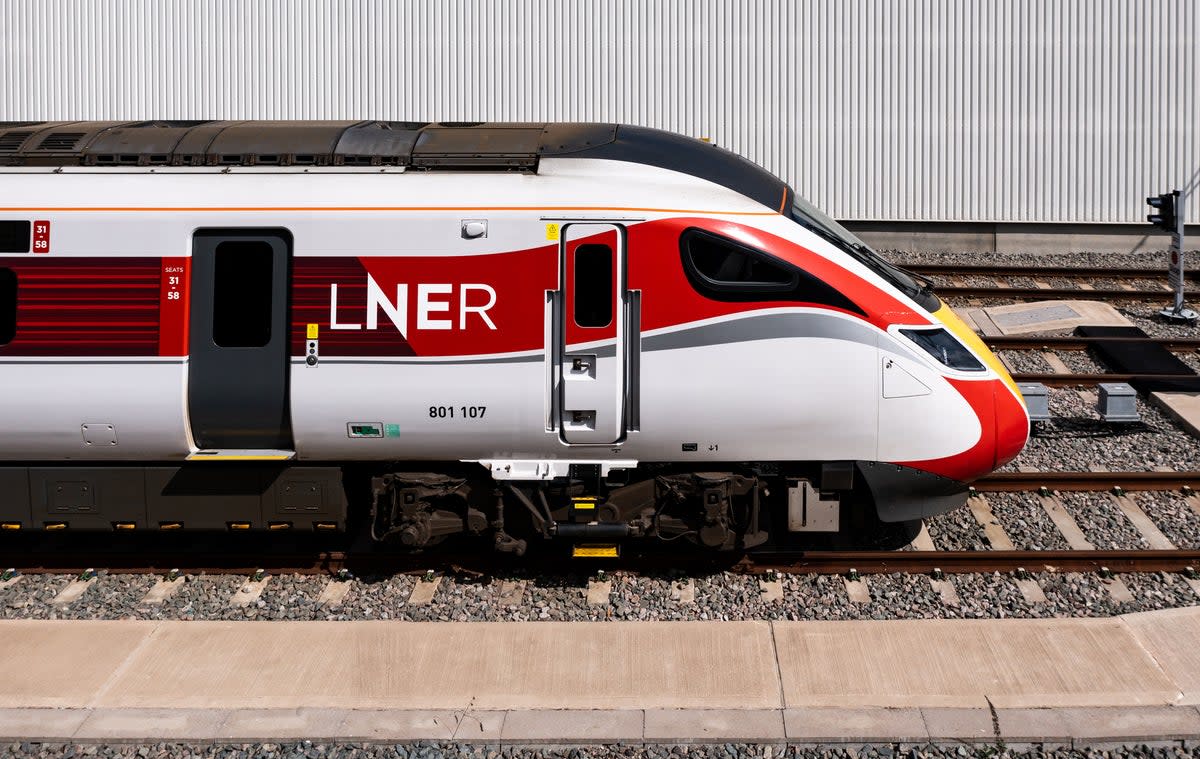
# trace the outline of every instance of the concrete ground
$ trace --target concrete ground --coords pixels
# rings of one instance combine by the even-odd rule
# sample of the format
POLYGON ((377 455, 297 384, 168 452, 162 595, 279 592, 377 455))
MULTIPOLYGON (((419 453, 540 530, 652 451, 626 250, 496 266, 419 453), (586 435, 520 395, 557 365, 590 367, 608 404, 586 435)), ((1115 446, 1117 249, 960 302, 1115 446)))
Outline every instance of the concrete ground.
POLYGON ((0 740, 116 741, 452 740, 493 744, 788 742, 802 743, 941 742, 1093 744, 1200 740, 1200 607, 1104 619, 791 622, 515 623, 0 621, 0 740))

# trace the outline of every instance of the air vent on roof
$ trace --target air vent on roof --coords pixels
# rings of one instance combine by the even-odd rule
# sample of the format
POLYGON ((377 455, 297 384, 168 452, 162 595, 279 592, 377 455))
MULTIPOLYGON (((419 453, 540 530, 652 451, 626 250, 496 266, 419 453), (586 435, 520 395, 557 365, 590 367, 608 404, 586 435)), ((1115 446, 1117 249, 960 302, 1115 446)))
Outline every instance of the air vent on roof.
POLYGON ((29 131, 14 131, 0 135, 0 153, 9 152, 16 152, 22 144, 33 132, 29 131))
POLYGON ((410 131, 419 130, 428 126, 428 122, 389 121, 388 121, 384 122, 375 122, 381 128, 391 130, 410 131))
POLYGON ((40 125, 46 123, 42 121, 0 121, 0 129, 40 125))
POLYGON ((480 126, 486 122, 439 122, 439 126, 450 128, 464 128, 480 126))
POLYGON ((79 132, 59 132, 48 135, 38 146, 36 150, 40 151, 55 152, 73 152, 78 141, 85 136, 85 133, 79 132))

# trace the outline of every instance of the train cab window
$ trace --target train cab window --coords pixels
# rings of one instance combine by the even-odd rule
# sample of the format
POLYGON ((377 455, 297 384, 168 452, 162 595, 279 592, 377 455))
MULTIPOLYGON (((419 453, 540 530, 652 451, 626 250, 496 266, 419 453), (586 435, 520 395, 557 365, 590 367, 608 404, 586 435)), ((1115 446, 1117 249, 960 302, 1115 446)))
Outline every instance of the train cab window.
POLYGON ((273 249, 266 241, 228 241, 216 245, 214 262, 213 342, 220 347, 263 347, 270 341, 272 312, 271 303, 273 280, 273 249))
POLYGON ((826 305, 839 309, 865 315, 861 308, 833 286, 803 269, 734 240, 691 227, 681 235, 680 242, 684 271, 690 283, 702 295, 717 301, 787 301, 826 305))
POLYGON ((762 292, 785 292, 793 287, 797 278, 796 273, 767 260, 764 255, 731 240, 697 230, 688 230, 683 237, 683 244, 686 260, 692 273, 699 275, 705 285, 717 289, 752 290, 762 292))
POLYGON ((30 251, 31 233, 31 222, 26 220, 0 220, 0 253, 26 253, 30 251))
POLYGON ((14 339, 16 331, 17 311, 17 276, 10 268, 0 268, 0 346, 6 345, 14 339))
POLYGON ((574 319, 577 326, 587 328, 606 327, 612 322, 614 302, 613 251, 609 245, 588 244, 577 247, 574 254, 574 319))

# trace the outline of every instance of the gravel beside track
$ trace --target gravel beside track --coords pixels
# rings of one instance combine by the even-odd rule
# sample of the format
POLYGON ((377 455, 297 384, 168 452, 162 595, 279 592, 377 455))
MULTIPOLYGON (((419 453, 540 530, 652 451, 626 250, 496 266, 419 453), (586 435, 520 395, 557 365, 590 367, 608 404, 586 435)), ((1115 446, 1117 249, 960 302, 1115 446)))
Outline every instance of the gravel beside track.
POLYGON ((1039 496, 1029 493, 988 493, 987 498, 990 506, 999 523, 1017 550, 1066 550, 1070 546, 1058 531, 1041 505, 1039 496))
MULTIPOLYGON (((900 265, 941 264, 956 266, 982 265, 987 266, 1063 266, 1086 267, 1152 268, 1161 266, 1165 276, 1168 267, 1167 252, 1135 253, 1119 254, 1115 253, 1075 252, 1067 254, 1042 254, 1018 252, 944 252, 892 251, 882 250, 882 254, 890 260, 900 265)), ((1184 265, 1186 270, 1195 270, 1200 264, 1200 255, 1190 250, 1185 253, 1184 265)))
POLYGON ((1200 517, 1181 494, 1158 492, 1140 492, 1131 495, 1142 509, 1171 542, 1178 548, 1185 549, 1200 548, 1200 517))
POLYGON ((1078 373, 1082 374, 1091 373, 1102 373, 1108 370, 1104 366, 1094 359, 1090 353, 1081 351, 1062 351, 1056 353, 1057 357, 1069 368, 1072 373, 1078 373))
POLYGON ((996 352, 1001 361, 1015 373, 1046 373, 1054 371, 1038 351, 1001 350, 996 352))
POLYGON ((936 547, 942 550, 988 550, 988 545, 981 528, 968 509, 962 508, 925 520, 927 529, 936 547))
POLYGON ((1102 421, 1093 403, 1086 400, 1073 388, 1047 388, 1052 420, 1039 423, 1035 432, 1020 455, 1001 470, 1016 471, 1021 465, 1040 471, 1087 471, 1090 466, 1100 463, 1115 471, 1139 471, 1164 466, 1176 471, 1200 470, 1200 444, 1155 407, 1139 397, 1136 404, 1142 422, 1130 425, 1113 425, 1102 421))
POLYGON ((1119 509, 1107 493, 1061 493, 1057 498, 1073 518, 1089 542, 1097 549, 1148 549, 1149 545, 1119 509))
POLYGON ((1048 601, 1033 606, 1024 600, 1012 576, 999 573, 947 575, 961 600, 958 606, 945 603, 926 575, 900 573, 864 576, 872 601, 862 604, 851 602, 841 575, 783 575, 783 600, 766 601, 758 578, 729 572, 685 578, 614 573, 607 603, 587 604, 586 577, 577 574, 528 582, 519 603, 501 604, 502 585, 513 578, 443 577, 431 604, 411 605, 404 589, 413 579, 352 580, 344 604, 324 609, 316 603, 329 578, 317 576, 279 576, 269 580, 278 589, 241 608, 228 603, 245 578, 229 576, 185 576, 177 593, 163 604, 141 604, 145 578, 102 574, 82 598, 64 607, 50 602, 73 577, 65 575, 30 575, 0 593, 0 617, 7 619, 313 620, 510 621, 795 620, 1046 617, 1099 616, 1200 603, 1180 576, 1160 574, 1120 575, 1134 592, 1134 603, 1115 606, 1098 575, 1036 573, 1048 601), (694 586, 694 602, 679 601, 679 587, 689 579, 694 586))
MULTIPOLYGON (((1128 284, 1137 289, 1162 287, 1168 270, 1166 252, 1127 254, 1091 253, 1051 254, 1009 253, 947 253, 900 251, 882 251, 886 257, 900 265, 939 264, 955 266, 1054 266, 1148 268, 1161 267, 1165 278, 1158 281, 1138 279, 1118 282, 1101 280, 1089 283, 1098 289, 1120 289, 1121 285, 1128 284)), ((1114 304, 1119 312, 1152 337, 1194 337, 1200 334, 1197 327, 1167 324, 1158 317, 1158 311, 1172 302, 1172 294, 1164 289, 1161 302, 1145 303, 1126 302, 1114 304)), ((997 284, 994 278, 970 275, 958 278, 967 286, 991 287, 997 284)), ((1062 277, 1044 277, 1040 279, 1055 288, 1078 288, 1079 280, 1062 277)), ((1189 280, 1185 289, 1185 298, 1193 308, 1200 299, 1200 286, 1189 280)), ((1185 254, 1185 270, 1194 271, 1200 266, 1200 254, 1192 251, 1185 254)), ((1011 287, 1026 282, 1026 277, 1001 278, 1011 287)), ((1009 305, 1001 300, 988 300, 984 305, 1009 305)), ((1087 299, 1086 291, 1081 290, 1081 298, 1087 299)), ((952 299, 951 305, 964 305, 952 299)))
MULTIPOLYGON (((1166 293, 1160 302, 1141 304, 1122 304, 1116 309, 1135 326, 1140 328, 1150 337, 1171 338, 1193 338, 1200 335, 1200 329, 1194 326, 1171 324, 1163 321, 1157 314, 1161 309, 1173 303, 1172 297, 1166 293)), ((1195 286, 1191 286, 1191 292, 1186 301, 1194 309, 1200 300, 1200 293, 1195 286)))

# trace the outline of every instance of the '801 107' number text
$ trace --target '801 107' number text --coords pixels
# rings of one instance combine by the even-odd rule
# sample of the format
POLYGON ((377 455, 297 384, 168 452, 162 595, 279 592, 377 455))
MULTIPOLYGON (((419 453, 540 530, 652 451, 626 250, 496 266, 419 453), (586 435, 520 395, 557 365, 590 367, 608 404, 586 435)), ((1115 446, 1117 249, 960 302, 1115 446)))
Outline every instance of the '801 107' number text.
POLYGON ((429 418, 438 419, 452 419, 456 418, 469 419, 483 419, 486 411, 486 406, 429 406, 429 418))

